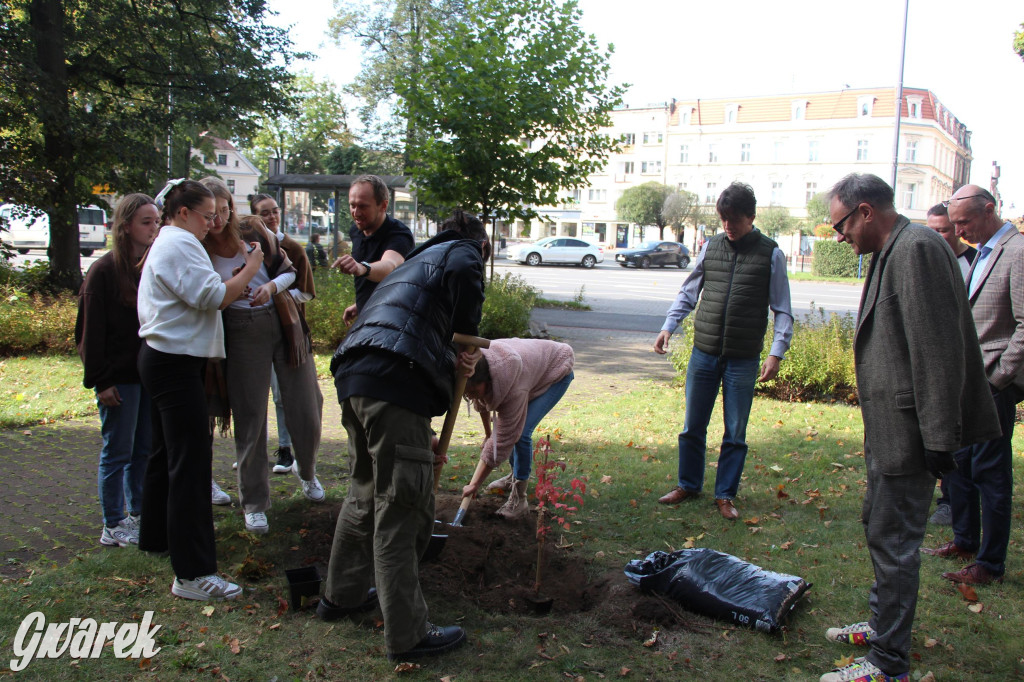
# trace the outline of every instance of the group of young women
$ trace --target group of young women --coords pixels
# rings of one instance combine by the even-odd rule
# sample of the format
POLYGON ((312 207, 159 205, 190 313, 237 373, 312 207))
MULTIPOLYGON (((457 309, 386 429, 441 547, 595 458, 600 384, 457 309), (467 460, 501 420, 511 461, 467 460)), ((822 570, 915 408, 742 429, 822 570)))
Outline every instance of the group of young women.
POLYGON ((277 232, 279 220, 264 222, 258 214, 278 211, 274 198, 258 194, 251 207, 254 215, 239 220, 227 185, 210 177, 201 181, 171 181, 161 194, 162 214, 153 198, 140 194, 127 195, 114 211, 114 248, 92 266, 83 285, 75 337, 85 366, 85 386, 96 389, 103 439, 98 480, 104 524, 100 543, 168 554, 175 574, 171 593, 189 599, 230 599, 241 595, 240 587, 218 576, 211 504, 219 489, 212 481, 212 415, 233 420, 241 504, 247 530, 260 534, 269 531, 266 510, 270 507, 266 412, 272 370, 277 380, 284 417, 294 432, 295 462, 292 467, 307 498, 321 502, 325 496, 315 470, 321 430, 322 404, 302 305, 315 295, 310 269, 302 246, 277 232))

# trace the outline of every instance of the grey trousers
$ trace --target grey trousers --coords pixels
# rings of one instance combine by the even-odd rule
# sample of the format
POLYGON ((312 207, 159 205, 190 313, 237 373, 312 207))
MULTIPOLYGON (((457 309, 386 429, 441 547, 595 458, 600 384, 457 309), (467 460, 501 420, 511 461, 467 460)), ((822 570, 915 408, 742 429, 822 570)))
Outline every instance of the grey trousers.
POLYGON ((904 475, 884 475, 873 466, 870 448, 865 442, 865 457, 867 468, 867 491, 863 502, 862 521, 875 576, 869 600, 871 612, 870 624, 877 634, 870 643, 870 650, 866 658, 888 675, 893 676, 908 672, 911 635, 918 593, 920 560, 919 550, 923 539, 936 479, 926 471, 904 475))
POLYGON ((433 454, 430 448, 430 420, 403 408, 376 399, 354 396, 342 401, 342 420, 347 432, 351 477, 350 489, 339 514, 332 546, 325 593, 328 600, 339 606, 350 607, 362 604, 374 577, 383 618, 386 648, 390 654, 402 653, 414 647, 425 636, 428 612, 418 578, 419 559, 429 542, 434 517, 433 454))
POLYGON ((280 388, 285 415, 292 437, 293 450, 301 479, 310 480, 315 476, 316 458, 320 443, 323 398, 318 385, 313 357, 297 368, 289 366, 283 334, 276 310, 271 306, 253 310, 225 309, 224 317, 226 356, 225 371, 234 429, 241 506, 245 513, 264 512, 270 507, 270 492, 267 450, 267 414, 271 367, 275 370, 280 388))

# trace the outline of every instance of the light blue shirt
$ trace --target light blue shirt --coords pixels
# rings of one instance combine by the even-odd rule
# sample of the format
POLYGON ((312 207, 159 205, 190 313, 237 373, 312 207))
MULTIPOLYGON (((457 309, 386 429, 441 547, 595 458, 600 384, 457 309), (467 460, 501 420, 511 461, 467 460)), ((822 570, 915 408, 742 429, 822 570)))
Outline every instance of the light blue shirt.
POLYGON ((979 244, 978 249, 978 255, 975 260, 973 271, 968 289, 969 296, 973 296, 980 285, 983 271, 987 266, 988 259, 993 249, 998 243, 1001 238, 1010 230, 1015 228, 1012 223, 1007 222, 983 245, 979 244))
MULTIPOLYGON (((769 287, 769 306, 774 315, 774 339, 769 354, 782 359, 790 346, 793 330, 793 320, 786 256, 777 246, 772 253, 769 287)), ((696 306, 703 286, 704 275, 703 262, 708 244, 706 242, 695 262, 693 270, 684 282, 675 301, 669 310, 662 330, 672 333, 696 306)))

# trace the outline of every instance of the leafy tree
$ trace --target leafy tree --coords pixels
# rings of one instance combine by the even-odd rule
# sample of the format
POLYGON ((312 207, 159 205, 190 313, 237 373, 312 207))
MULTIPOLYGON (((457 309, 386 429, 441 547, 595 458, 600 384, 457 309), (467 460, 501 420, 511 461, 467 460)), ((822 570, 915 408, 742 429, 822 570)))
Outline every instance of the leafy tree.
POLYGON ((366 173, 381 175, 398 175, 402 173, 402 160, 401 156, 391 152, 363 148, 355 144, 335 146, 328 154, 324 162, 328 173, 347 175, 366 173))
MULTIPOLYGON (((288 96, 277 85, 287 81, 286 68, 294 57, 286 31, 265 25, 266 0, 134 0, 0 0, 0 163, 4 200, 41 207, 50 218, 50 279, 56 284, 75 289, 81 280, 76 205, 94 202, 93 185, 108 184, 114 192, 150 190, 161 185, 168 171, 166 140, 199 139, 198 132, 214 127, 235 131, 251 125, 251 114, 278 115, 288 110, 288 96)), ((171 160, 189 164, 190 155, 174 153, 171 160)))
POLYGON ((467 0, 379 0, 372 2, 353 0, 335 0, 336 14, 329 22, 329 33, 339 45, 352 37, 364 47, 363 69, 348 89, 364 103, 359 112, 364 131, 361 138, 382 152, 403 154, 403 166, 408 165, 408 152, 415 136, 413 124, 405 117, 396 84, 403 79, 416 80, 421 76, 424 51, 434 36, 443 36, 448 30, 454 30, 458 20, 465 17, 467 0), (428 31, 431 22, 436 26, 428 31))
POLYGON ((263 173, 268 168, 270 158, 286 159, 288 173, 324 173, 327 169, 326 161, 330 148, 351 143, 352 137, 346 123, 346 111, 341 94, 330 80, 318 81, 309 73, 301 73, 294 76, 288 89, 294 100, 298 115, 285 114, 259 117, 259 126, 246 146, 248 156, 263 173))
POLYGON ((555 205, 566 190, 584 186, 591 174, 603 168, 616 143, 597 130, 610 124, 608 113, 621 99, 622 88, 607 86, 609 52, 599 49, 595 38, 579 28, 580 11, 573 0, 561 4, 556 0, 473 0, 467 4, 467 16, 454 19, 454 25, 428 18, 428 41, 420 46, 421 73, 399 77, 396 92, 404 99, 408 120, 418 135, 409 153, 413 163, 406 171, 415 178, 422 203, 443 207, 459 206, 480 212, 485 221, 495 216, 525 220, 538 216, 534 206, 555 205))
POLYGON ((1022 30, 1016 32, 1014 36, 1013 47, 1014 51, 1024 59, 1024 22, 1020 25, 1022 30))
POLYGON ((807 227, 812 229, 816 226, 825 223, 830 223, 831 220, 829 206, 825 193, 817 193, 806 204, 807 217, 806 222, 808 223, 807 227))
POLYGON ((787 208, 780 206, 771 205, 766 207, 762 207, 757 210, 756 221, 757 228, 769 237, 774 239, 781 234, 785 234, 798 226, 797 222, 790 214, 787 208))
MULTIPOLYGON (((683 235, 683 229, 687 223, 693 224, 693 219, 702 214, 700 200, 698 195, 684 190, 671 193, 664 201, 663 216, 667 223, 677 230, 677 239, 681 240, 683 235)), ((698 225, 694 224, 695 230, 698 225)))
POLYGON ((618 219, 642 226, 655 225, 659 230, 659 239, 664 239, 664 228, 671 220, 665 216, 664 211, 667 200, 672 196, 674 190, 666 185, 651 181, 625 190, 620 198, 616 201, 615 208, 618 219))

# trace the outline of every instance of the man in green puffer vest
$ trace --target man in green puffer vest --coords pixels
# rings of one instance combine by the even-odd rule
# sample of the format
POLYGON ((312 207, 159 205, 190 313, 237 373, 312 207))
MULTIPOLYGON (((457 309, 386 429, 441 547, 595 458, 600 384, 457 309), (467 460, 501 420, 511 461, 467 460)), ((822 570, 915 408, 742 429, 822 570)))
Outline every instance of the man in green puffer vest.
POLYGON ((666 354, 670 336, 689 313, 696 308, 694 346, 687 370, 685 424, 679 436, 678 486, 658 500, 663 504, 677 504, 698 495, 703 487, 707 429, 718 392, 722 388, 725 430, 718 461, 715 489, 716 506, 723 517, 732 521, 740 516, 734 504, 747 451, 745 432, 756 382, 774 379, 792 338, 793 322, 785 256, 775 243, 755 228, 756 198, 750 185, 734 182, 720 194, 716 207, 724 229, 709 240, 697 258, 692 273, 683 284, 654 345, 655 353, 666 354), (758 370, 770 308, 774 313, 774 337, 768 357, 758 370))

